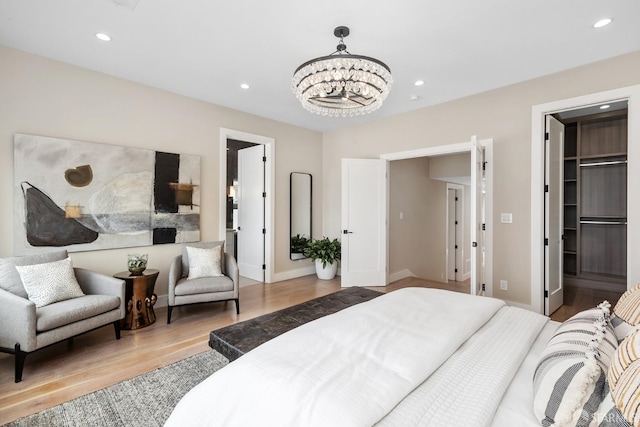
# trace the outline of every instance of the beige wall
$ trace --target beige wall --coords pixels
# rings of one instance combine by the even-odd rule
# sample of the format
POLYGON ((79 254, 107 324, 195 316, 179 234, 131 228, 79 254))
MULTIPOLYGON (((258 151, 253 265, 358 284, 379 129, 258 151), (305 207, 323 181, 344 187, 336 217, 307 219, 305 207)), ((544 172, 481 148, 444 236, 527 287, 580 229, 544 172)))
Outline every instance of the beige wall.
POLYGON ((470 182, 471 166, 471 158, 470 153, 463 153, 459 154, 431 157, 430 162, 429 177, 432 179, 436 179, 454 182, 457 180, 451 178, 465 178, 467 183, 470 182))
MULTIPOLYGON (((299 269, 309 261, 289 261, 289 173, 295 171, 312 172, 314 185, 314 235, 322 235, 322 165, 318 160, 322 155, 321 133, 262 118, 178 95, 0 46, 0 198, 5 201, 0 207, 0 257, 13 255, 13 154, 13 134, 22 133, 196 155, 201 156, 202 185, 201 210, 201 240, 217 240, 225 236, 219 236, 220 188, 219 179, 220 127, 275 138, 275 274, 299 269)), ((161 272, 156 288, 157 295, 166 295, 168 266, 171 258, 180 252, 180 245, 171 244, 132 249, 118 249, 72 253, 74 265, 93 269, 110 275, 126 269, 126 254, 133 251, 149 253, 149 268, 158 268, 161 272)))
POLYGON ((443 282, 446 267, 445 246, 446 186, 444 182, 429 179, 429 158, 417 158, 389 162, 389 271, 391 275, 409 271, 417 277, 443 282), (404 218, 400 220, 400 212, 404 218))
POLYGON ((378 158, 381 154, 469 141, 471 135, 477 135, 479 139, 494 138, 494 230, 493 295, 523 304, 530 304, 530 300, 531 154, 531 110, 533 105, 632 85, 640 83, 640 51, 630 54, 446 103, 379 120, 369 124, 323 134, 324 217, 324 235, 338 236, 340 228, 340 158, 378 158), (502 211, 513 213, 513 224, 501 224, 498 217, 502 211), (497 285, 502 278, 509 281, 509 291, 501 291, 497 285))

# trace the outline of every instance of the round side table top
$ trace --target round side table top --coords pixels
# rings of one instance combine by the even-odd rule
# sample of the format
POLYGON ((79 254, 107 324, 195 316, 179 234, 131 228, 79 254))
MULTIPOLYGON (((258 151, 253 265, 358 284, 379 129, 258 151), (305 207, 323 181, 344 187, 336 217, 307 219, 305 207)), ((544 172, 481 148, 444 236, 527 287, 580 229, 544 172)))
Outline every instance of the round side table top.
POLYGON ((121 279, 132 279, 138 277, 147 277, 157 275, 159 274, 159 270, 155 269, 145 269, 142 273, 141 275, 133 275, 128 271, 123 271, 116 274, 115 273, 113 277, 121 279))

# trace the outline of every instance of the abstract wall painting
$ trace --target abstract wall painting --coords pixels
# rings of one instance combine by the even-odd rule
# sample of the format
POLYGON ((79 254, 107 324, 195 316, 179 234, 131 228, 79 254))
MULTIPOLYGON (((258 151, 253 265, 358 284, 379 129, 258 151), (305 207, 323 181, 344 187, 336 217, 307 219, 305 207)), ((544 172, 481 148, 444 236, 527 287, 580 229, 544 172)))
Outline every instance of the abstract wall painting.
POLYGON ((14 134, 14 250, 15 256, 49 251, 53 248, 64 248, 70 252, 200 241, 200 156, 168 153, 150 150, 21 134, 14 134))

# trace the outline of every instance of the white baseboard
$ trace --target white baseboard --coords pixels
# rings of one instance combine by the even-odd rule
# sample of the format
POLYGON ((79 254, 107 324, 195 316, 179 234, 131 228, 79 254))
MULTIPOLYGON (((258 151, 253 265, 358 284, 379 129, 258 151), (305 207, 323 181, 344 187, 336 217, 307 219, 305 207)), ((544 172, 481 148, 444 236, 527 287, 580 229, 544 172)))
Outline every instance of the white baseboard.
POLYGON ((392 283, 401 279, 409 277, 417 277, 412 271, 408 269, 403 269, 405 270, 398 271, 390 274, 389 277, 389 282, 392 283))

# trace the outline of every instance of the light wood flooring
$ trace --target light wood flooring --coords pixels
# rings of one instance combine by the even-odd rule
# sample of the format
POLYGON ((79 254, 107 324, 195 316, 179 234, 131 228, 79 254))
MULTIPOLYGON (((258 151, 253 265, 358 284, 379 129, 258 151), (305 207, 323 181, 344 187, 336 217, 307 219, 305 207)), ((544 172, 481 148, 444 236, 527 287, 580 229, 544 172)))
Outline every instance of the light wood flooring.
MULTIPOLYGON (((166 325, 166 307, 156 309, 157 323, 136 331, 123 331, 121 340, 115 340, 113 328, 108 326, 35 352, 27 357, 22 382, 14 384, 14 360, 12 355, 0 354, 0 425, 82 395, 92 392, 207 350, 209 332, 213 330, 298 304, 340 290, 339 278, 329 281, 319 280, 314 275, 271 284, 253 284, 240 287, 240 315, 236 315, 234 303, 215 303, 174 308, 171 325, 166 325)), ((446 284, 414 278, 406 278, 384 287, 370 287, 376 290, 387 292, 406 287, 433 287, 468 293, 468 282, 446 284)), ((570 317, 568 313, 591 307, 601 301, 594 295, 581 298, 566 299, 573 304, 555 318, 570 317)))

